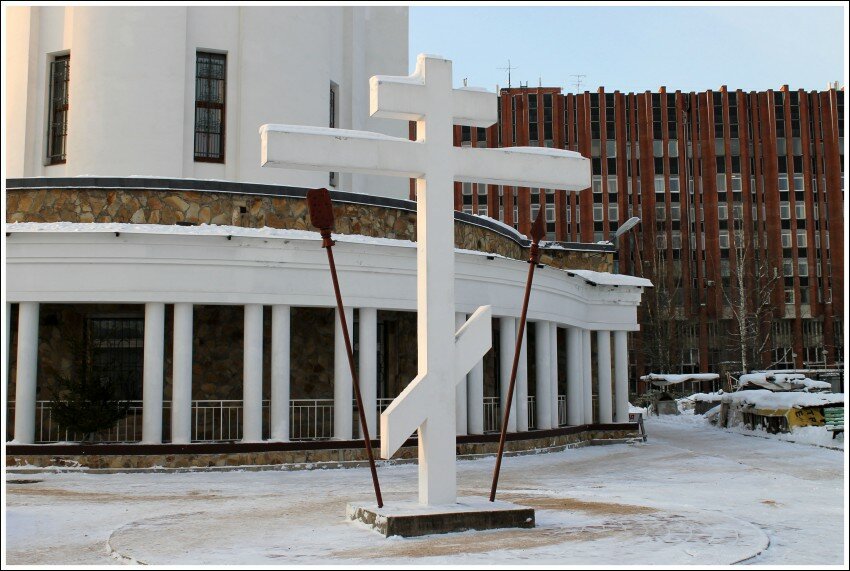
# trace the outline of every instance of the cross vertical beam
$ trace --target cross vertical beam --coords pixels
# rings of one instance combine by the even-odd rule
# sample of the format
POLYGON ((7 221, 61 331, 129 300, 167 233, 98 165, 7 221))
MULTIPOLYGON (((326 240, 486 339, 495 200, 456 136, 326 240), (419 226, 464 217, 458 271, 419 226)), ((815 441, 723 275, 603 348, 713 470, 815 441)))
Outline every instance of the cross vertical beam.
MULTIPOLYGON (((453 174, 453 168, 430 169, 425 178, 416 179, 417 203, 417 262, 418 288, 417 292, 418 360, 418 375, 431 377, 437 403, 454 403, 454 359, 445 358, 454 354, 455 323, 454 278, 447 280, 445 276, 454 276, 454 241, 453 174)), ((419 503, 430 505, 456 503, 455 441, 457 425, 453 407, 444 406, 436 415, 434 410, 419 428, 419 503)), ((445 105, 446 96, 452 93, 451 65, 446 62, 435 63, 422 69, 425 85, 425 117, 417 121, 417 142, 424 143, 425 152, 424 163, 432 165, 452 165, 452 114, 439 112, 445 105)))
POLYGON ((473 149, 453 147, 452 125, 487 127, 496 122, 496 95, 477 88, 452 88, 452 62, 439 57, 419 55, 415 72, 409 77, 373 76, 370 80, 370 112, 372 116, 417 122, 417 139, 413 141, 369 132, 286 125, 263 125, 260 129, 262 162, 263 166, 399 176, 416 178, 417 206, 417 271, 418 375, 381 415, 381 456, 389 459, 416 429, 419 433, 419 501, 427 505, 456 503, 455 439, 456 435, 455 399, 457 383, 478 363, 491 345, 490 306, 482 307, 455 333, 453 182, 462 181, 557 189, 580 190, 590 185, 589 161, 572 151, 539 148, 473 149))

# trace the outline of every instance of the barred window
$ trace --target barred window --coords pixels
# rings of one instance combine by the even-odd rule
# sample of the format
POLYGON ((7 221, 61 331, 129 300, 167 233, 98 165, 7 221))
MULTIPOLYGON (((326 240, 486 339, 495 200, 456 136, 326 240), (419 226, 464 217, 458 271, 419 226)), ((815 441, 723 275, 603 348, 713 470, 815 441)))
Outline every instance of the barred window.
POLYGON ((194 160, 201 162, 225 162, 225 108, 226 76, 226 55, 217 53, 197 52, 196 65, 195 131, 194 144, 194 160))
POLYGON ((50 165, 66 163, 67 122, 69 105, 69 55, 56 56, 50 65, 49 98, 49 114, 47 148, 47 158, 50 165))
POLYGON ((118 397, 123 400, 138 400, 142 398, 142 380, 144 319, 140 317, 105 317, 103 318, 87 318, 85 333, 87 352, 93 374, 117 387, 118 397))
MULTIPOLYGON (((329 128, 336 128, 338 123, 338 110, 336 102, 337 100, 338 85, 333 82, 330 82, 329 95, 329 128)), ((329 172, 329 185, 336 188, 338 181, 338 172, 329 172)))

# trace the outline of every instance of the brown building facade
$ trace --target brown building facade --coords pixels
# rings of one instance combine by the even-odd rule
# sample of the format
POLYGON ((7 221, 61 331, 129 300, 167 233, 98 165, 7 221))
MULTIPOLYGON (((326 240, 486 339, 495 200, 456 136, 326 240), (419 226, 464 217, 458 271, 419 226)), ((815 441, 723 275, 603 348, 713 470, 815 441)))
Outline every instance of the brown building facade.
MULTIPOLYGON (((488 128, 455 127, 455 143, 463 147, 541 146, 573 150, 592 158, 592 186, 579 193, 456 183, 456 210, 496 218, 526 234, 539 209, 544 207, 549 239, 566 242, 610 240, 618 227, 634 215, 642 222, 617 241, 617 271, 655 279, 657 296, 667 299, 678 326, 674 337, 681 341, 680 355, 670 360, 679 370, 663 372, 717 372, 741 370, 735 335, 744 319, 737 319, 738 291, 748 311, 758 316, 751 344, 758 341, 757 358, 746 367, 792 368, 834 366, 843 362, 843 282, 844 92, 833 88, 826 91, 780 90, 745 92, 721 87, 718 91, 637 93, 605 92, 562 93, 559 87, 501 89, 498 124, 488 128)), ((635 375, 667 367, 649 350, 652 307, 643 310, 642 333, 630 340, 635 375)))

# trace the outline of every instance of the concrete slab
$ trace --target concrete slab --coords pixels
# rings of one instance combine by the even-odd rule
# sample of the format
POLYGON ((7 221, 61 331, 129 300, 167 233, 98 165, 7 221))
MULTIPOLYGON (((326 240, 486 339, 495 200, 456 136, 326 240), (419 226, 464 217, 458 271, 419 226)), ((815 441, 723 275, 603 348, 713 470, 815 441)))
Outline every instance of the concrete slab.
POLYGON ((362 523, 386 537, 395 536, 410 537, 475 530, 483 530, 509 528, 535 528, 535 509, 503 501, 490 502, 482 497, 459 498, 457 504, 436 506, 423 506, 415 501, 392 502, 379 509, 376 504, 347 504, 347 519, 362 523))

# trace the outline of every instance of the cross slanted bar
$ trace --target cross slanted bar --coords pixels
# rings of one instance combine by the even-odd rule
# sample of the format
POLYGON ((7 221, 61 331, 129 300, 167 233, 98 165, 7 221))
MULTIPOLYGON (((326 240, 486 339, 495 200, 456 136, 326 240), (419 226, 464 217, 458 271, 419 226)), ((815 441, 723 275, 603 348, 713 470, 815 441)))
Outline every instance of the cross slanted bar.
POLYGON ((456 503, 455 436, 455 387, 492 346, 490 306, 480 307, 459 330, 455 331, 454 276, 454 225, 453 181, 458 181, 579 191, 590 186, 590 162, 575 152, 548 148, 521 148, 488 149, 453 147, 453 125, 487 127, 496 122, 496 94, 475 88, 452 88, 452 62, 437 56, 419 55, 413 76, 373 76, 370 81, 370 115, 417 122, 417 141, 363 131, 284 125, 263 125, 260 129, 262 166, 398 176, 416 179, 417 213, 417 263, 418 375, 381 415, 381 456, 389 459, 417 428, 419 439, 419 502, 425 506, 456 503))

